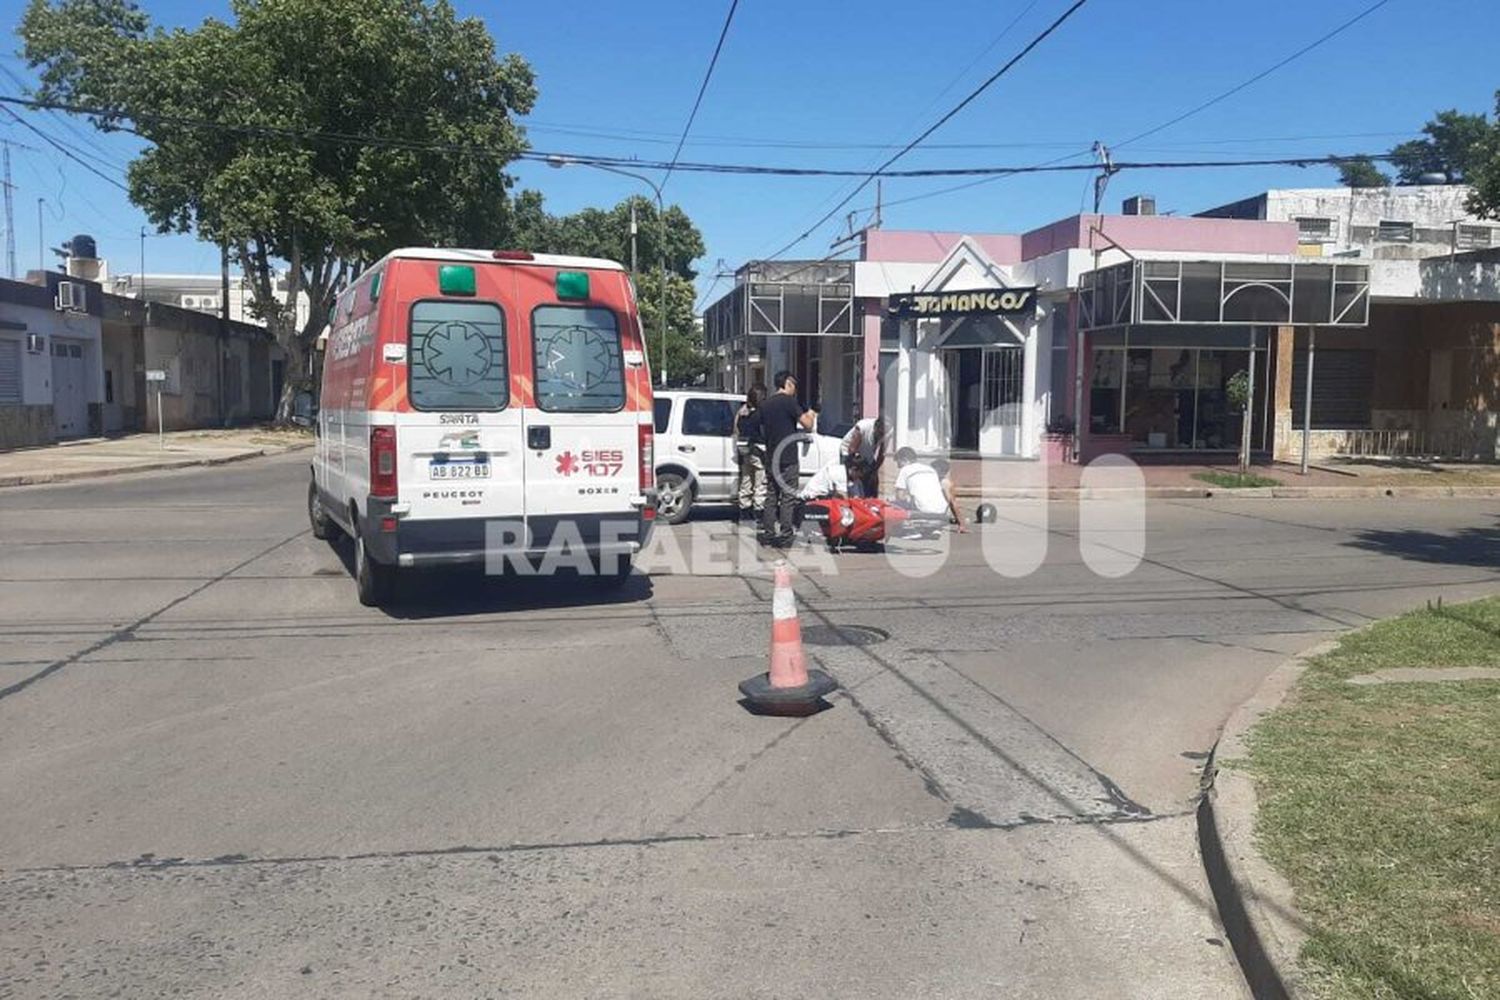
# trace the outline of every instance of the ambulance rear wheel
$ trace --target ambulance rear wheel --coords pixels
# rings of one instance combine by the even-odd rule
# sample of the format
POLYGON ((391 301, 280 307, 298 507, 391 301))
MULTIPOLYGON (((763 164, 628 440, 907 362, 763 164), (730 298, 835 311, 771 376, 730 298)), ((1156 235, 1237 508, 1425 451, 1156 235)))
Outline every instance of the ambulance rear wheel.
POLYGON ((396 567, 383 565, 370 559, 363 537, 357 531, 355 539, 355 578, 359 601, 363 606, 377 607, 390 603, 394 592, 396 567))
POLYGON ((312 536, 319 540, 326 540, 331 537, 334 526, 323 507, 316 480, 311 480, 309 485, 308 498, 308 513, 312 536))

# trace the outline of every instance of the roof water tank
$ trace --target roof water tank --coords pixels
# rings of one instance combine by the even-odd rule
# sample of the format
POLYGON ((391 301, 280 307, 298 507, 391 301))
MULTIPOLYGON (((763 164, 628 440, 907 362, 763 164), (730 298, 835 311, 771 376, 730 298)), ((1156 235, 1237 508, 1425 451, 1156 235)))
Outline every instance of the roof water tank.
POLYGON ((92 236, 85 234, 80 234, 72 237, 68 244, 71 257, 93 259, 97 258, 97 245, 95 240, 92 236))

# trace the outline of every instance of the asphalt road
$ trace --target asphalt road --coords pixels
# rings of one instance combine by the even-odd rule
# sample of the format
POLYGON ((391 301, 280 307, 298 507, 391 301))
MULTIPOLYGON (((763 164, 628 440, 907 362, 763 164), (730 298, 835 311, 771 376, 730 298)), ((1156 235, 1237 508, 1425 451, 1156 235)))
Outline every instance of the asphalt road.
MULTIPOLYGON (((1448 601, 1495 591, 1500 575, 1500 508, 1494 501, 1183 501, 1149 505, 1144 562, 1124 577, 1099 576, 1084 560, 1076 505, 1053 504, 1044 534, 1020 527, 1036 511, 1007 506, 999 523, 958 539, 936 575, 914 580, 867 554, 812 561, 796 580, 810 652, 845 685, 829 710, 804 721, 752 717, 737 704, 736 682, 765 669, 770 581, 750 549, 731 549, 725 521, 660 532, 651 573, 606 602, 568 584, 451 575, 414 580, 395 614, 358 606, 342 548, 311 540, 304 521, 305 454, 229 467, 0 492, 0 998, 121 997, 1236 997, 1244 991, 1200 869, 1192 814, 1202 761, 1225 717, 1282 658, 1329 635, 1442 595, 1448 601), (1005 577, 986 565, 986 547, 1015 574, 1041 537, 1047 553, 1037 572, 1005 577)), ((1131 549, 1123 534, 1093 546, 1094 563, 1131 549)))

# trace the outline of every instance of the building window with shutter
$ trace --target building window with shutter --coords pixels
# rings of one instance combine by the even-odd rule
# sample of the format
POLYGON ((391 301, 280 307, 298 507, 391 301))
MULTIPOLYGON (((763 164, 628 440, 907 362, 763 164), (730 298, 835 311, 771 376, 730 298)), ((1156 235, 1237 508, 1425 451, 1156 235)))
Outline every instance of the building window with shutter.
POLYGON ((1382 220, 1378 223, 1377 240, 1384 242, 1412 243, 1414 238, 1414 223, 1406 222, 1382 220))
POLYGON ((1334 242, 1334 220, 1326 217, 1296 217, 1294 220, 1298 227, 1298 242, 1304 244, 1320 244, 1334 242))
POLYGON ((1494 227, 1483 225, 1461 224, 1457 227, 1456 242, 1457 248, 1463 250, 1484 249, 1494 245, 1494 227))

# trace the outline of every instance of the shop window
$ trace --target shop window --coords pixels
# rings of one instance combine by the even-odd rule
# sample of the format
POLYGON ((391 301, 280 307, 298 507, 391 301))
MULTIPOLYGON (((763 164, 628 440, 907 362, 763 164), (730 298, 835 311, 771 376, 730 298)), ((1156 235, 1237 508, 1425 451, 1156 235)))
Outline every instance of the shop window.
POLYGON ((1123 383, 1125 351, 1109 349, 1094 351, 1092 379, 1090 385, 1089 428, 1092 433, 1118 433, 1120 429, 1120 405, 1123 383))
POLYGON ((1381 220, 1378 225, 1377 232, 1377 239, 1382 242, 1412 243, 1414 238, 1414 223, 1408 222, 1381 220))
POLYGON ((1048 410, 1049 421, 1073 412, 1072 390, 1073 374, 1069 365, 1069 337, 1067 311, 1059 308, 1052 312, 1051 340, 1050 403, 1048 410))

